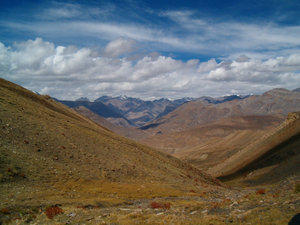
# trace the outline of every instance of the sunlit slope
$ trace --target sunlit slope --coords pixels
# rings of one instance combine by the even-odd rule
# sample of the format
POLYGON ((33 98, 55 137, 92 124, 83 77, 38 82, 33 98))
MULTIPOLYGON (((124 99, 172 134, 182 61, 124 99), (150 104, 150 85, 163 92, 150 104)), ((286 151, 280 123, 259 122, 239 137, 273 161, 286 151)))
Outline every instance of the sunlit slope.
POLYGON ((108 130, 99 126, 72 110, 46 96, 39 96, 23 88, 1 79, 0 87, 1 121, 1 170, 5 179, 5 170, 10 167, 19 168, 21 174, 25 174, 27 180, 42 182, 53 179, 60 180, 81 178, 86 179, 104 179, 113 181, 148 180, 154 180, 170 182, 184 182, 184 177, 191 173, 204 182, 215 182, 208 178, 199 171, 193 169, 188 165, 174 158, 114 134, 108 130))
POLYGON ((258 169, 269 168, 269 170, 266 169, 264 173, 267 173, 271 171, 278 171, 272 175, 279 176, 293 175, 295 173, 299 173, 300 169, 300 156, 299 158, 300 150, 300 121, 299 112, 296 113, 290 113, 285 121, 280 126, 265 134, 255 141, 249 144, 249 145, 230 157, 223 162, 209 169, 208 172, 217 177, 224 177, 233 176, 244 173, 251 172, 258 169))

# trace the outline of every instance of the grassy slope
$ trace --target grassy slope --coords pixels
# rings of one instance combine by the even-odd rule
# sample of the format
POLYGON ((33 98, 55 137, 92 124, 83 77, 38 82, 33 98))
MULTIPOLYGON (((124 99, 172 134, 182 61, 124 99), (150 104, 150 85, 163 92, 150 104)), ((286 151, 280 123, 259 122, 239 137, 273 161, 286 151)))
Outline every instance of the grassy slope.
POLYGON ((193 179, 197 179, 200 185, 215 184, 219 182, 194 168, 174 158, 121 137, 98 125, 65 106, 54 101, 46 96, 39 96, 23 88, 1 79, 0 84, 0 132, 1 136, 0 151, 1 204, 9 204, 10 197, 15 204, 43 204, 47 202, 70 202, 79 201, 93 197, 114 199, 130 197, 149 197, 157 195, 170 195, 180 193, 193 184, 193 179), (137 194, 136 184, 145 184, 145 188, 137 194), (122 183, 132 184, 130 188, 122 185, 122 183), (117 189, 121 196, 115 195, 117 189), (15 192, 22 193, 16 197, 15 192), (175 183, 176 187, 170 188, 175 183), (184 188, 182 184, 188 184, 184 188), (48 193, 43 196, 42 192, 48 193))

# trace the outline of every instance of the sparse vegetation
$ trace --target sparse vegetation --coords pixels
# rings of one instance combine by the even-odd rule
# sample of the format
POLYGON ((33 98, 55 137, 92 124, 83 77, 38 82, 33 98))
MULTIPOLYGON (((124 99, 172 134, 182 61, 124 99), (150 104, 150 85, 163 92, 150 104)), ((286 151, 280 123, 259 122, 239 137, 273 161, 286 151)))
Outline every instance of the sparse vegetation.
POLYGON ((296 183, 298 184, 295 184, 295 193, 300 193, 300 183, 296 183))
POLYGON ((45 211, 46 216, 50 219, 53 219, 53 217, 59 214, 62 214, 63 212, 63 211, 60 207, 56 206, 50 206, 52 207, 48 207, 45 211))
POLYGON ((170 209, 171 205, 171 203, 163 203, 157 202, 153 201, 155 202, 151 202, 151 208, 154 209, 170 209))
POLYGON ((259 195, 263 195, 267 192, 266 191, 265 189, 260 189, 256 191, 256 194, 259 195))

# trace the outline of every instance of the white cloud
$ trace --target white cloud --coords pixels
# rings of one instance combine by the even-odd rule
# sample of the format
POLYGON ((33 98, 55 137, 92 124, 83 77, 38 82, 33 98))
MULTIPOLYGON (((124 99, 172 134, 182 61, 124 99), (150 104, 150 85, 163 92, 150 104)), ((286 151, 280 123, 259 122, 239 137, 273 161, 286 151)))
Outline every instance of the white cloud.
POLYGON ((274 24, 255 24, 236 22, 218 22, 208 19, 200 19, 194 15, 192 11, 167 11, 159 14, 161 16, 166 17, 174 22, 167 27, 161 26, 154 24, 141 24, 130 22, 124 22, 108 20, 112 22, 90 20, 88 19, 80 20, 80 19, 48 21, 37 21, 29 23, 13 22, 2 22, 1 25, 8 28, 28 32, 32 32, 45 37, 66 38, 72 38, 76 37, 80 42, 82 38, 91 38, 97 41, 112 41, 111 46, 108 46, 107 53, 111 54, 110 48, 114 48, 113 44, 117 46, 123 45, 120 50, 131 44, 132 40, 138 41, 140 46, 149 51, 181 51, 222 56, 229 58, 232 55, 240 55, 245 53, 251 57, 251 55, 261 55, 261 58, 275 57, 279 55, 288 56, 291 52, 300 53, 299 44, 300 26, 281 26, 274 24))
POLYGON ((81 6, 77 4, 65 3, 53 2, 53 6, 44 9, 35 16, 39 19, 57 20, 58 19, 67 19, 77 17, 81 15, 82 15, 82 11, 81 6))
POLYGON ((198 69, 197 72, 201 73, 205 73, 210 71, 214 69, 218 66, 217 61, 216 63, 215 59, 210 59, 209 61, 205 62, 203 62, 200 64, 198 69))
POLYGON ((104 55, 110 57, 116 57, 124 54, 129 53, 133 51, 135 47, 136 41, 135 41, 131 39, 118 38, 118 39, 112 41, 108 43, 104 50, 104 55))
POLYGON ((298 87, 300 83, 300 54, 294 54, 287 56, 265 59, 251 58, 245 55, 239 57, 235 60, 218 63, 213 59, 201 62, 195 58, 186 62, 155 54, 149 54, 135 61, 131 61, 126 58, 116 58, 114 54, 99 57, 91 48, 77 48, 73 46, 56 46, 52 43, 37 39, 15 44, 14 46, 10 47, 0 43, 0 74, 4 78, 23 85, 32 90, 62 99, 76 99, 83 96, 93 100, 101 95, 124 95, 146 98, 161 97, 178 98, 186 96, 198 97, 204 95, 218 96, 230 93, 238 93, 243 94, 256 93, 278 87, 293 89, 298 87))
POLYGON ((138 61, 136 65, 134 66, 134 70, 132 75, 132 79, 135 80, 143 80, 158 76, 161 76, 165 74, 174 72, 180 69, 184 66, 182 62, 173 59, 169 57, 159 56, 158 58, 154 59, 151 57, 147 56, 142 59, 138 61))
POLYGON ((210 71, 206 77, 210 80, 219 81, 239 81, 253 83, 270 83, 274 85, 292 85, 292 80, 297 80, 300 85, 300 54, 294 54, 287 57, 282 57, 272 58, 264 61, 247 58, 249 59, 247 61, 243 60, 241 62, 240 57, 236 60, 228 63, 225 65, 220 64, 217 68, 210 71))
POLYGON ((176 23, 180 25, 182 27, 186 29, 195 31, 201 29, 207 25, 207 23, 203 20, 196 18, 193 17, 194 13, 194 12, 186 10, 184 11, 167 11, 159 14, 162 16, 168 17, 168 18, 172 20, 176 23))

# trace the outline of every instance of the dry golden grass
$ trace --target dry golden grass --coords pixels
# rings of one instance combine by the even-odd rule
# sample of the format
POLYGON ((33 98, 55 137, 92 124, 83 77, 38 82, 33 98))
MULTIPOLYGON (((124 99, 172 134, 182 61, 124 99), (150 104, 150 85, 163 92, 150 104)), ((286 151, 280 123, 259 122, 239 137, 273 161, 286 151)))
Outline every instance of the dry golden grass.
POLYGON ((107 204, 118 204, 131 199, 147 198, 185 195, 190 195, 189 189, 196 189, 205 186, 221 185, 217 180, 182 162, 177 159, 117 135, 91 121, 63 105, 54 101, 48 96, 39 96, 23 88, 1 79, 0 84, 0 132, 1 136, 0 151, 0 207, 5 207, 13 205, 22 205, 26 206, 60 204, 90 204, 96 202, 103 202, 107 204))

